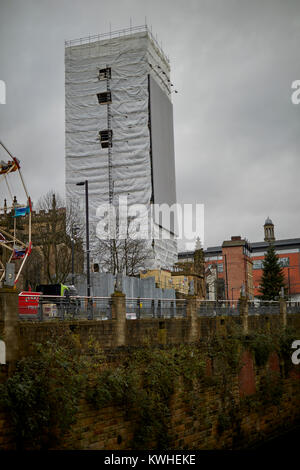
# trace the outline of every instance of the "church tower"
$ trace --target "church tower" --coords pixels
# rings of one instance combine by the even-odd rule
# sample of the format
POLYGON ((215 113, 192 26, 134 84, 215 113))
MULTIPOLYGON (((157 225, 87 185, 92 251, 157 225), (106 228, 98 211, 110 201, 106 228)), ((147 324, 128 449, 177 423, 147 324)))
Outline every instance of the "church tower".
POLYGON ((274 225, 272 221, 268 216, 267 218, 264 225, 264 241, 270 243, 275 241, 274 230, 274 225))

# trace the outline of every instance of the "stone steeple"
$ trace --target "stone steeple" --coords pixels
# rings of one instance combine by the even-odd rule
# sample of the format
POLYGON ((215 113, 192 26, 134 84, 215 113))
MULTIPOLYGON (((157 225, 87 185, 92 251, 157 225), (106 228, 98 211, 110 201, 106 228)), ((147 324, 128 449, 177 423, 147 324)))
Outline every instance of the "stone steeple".
POLYGON ((270 243, 275 241, 274 229, 274 225, 272 221, 268 216, 267 218, 264 225, 264 241, 270 243))

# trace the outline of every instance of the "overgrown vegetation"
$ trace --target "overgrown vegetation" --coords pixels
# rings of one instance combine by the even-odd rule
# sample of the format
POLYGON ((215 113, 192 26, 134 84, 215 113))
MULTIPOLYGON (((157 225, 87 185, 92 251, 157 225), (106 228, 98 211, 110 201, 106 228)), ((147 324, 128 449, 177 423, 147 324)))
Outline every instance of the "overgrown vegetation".
POLYGON ((292 366, 291 355, 291 345, 295 339, 299 337, 299 333, 293 328, 289 327, 279 331, 276 336, 277 340, 276 351, 277 352, 282 365, 282 376, 287 377, 292 366))
POLYGON ((200 351, 196 348, 188 345, 175 348, 167 349, 160 348, 154 349, 146 347, 133 353, 125 364, 117 368, 112 367, 101 372, 95 384, 90 385, 87 389, 87 399, 98 408, 105 405, 114 404, 118 406, 123 406, 128 417, 134 421, 135 425, 133 444, 133 448, 144 449, 153 446, 163 449, 168 448, 170 441, 169 431, 170 409, 170 399, 175 390, 176 380, 181 376, 188 389, 192 387, 193 382, 201 380, 204 375, 205 364, 200 356, 200 351))
POLYGON ((109 361, 93 337, 84 348, 84 357, 78 336, 66 329, 62 330, 60 334, 54 333, 47 343, 35 345, 32 356, 23 359, 18 363, 16 371, 5 383, 0 385, 0 406, 8 412, 14 427, 18 448, 36 448, 45 449, 55 447, 75 420, 80 397, 84 397, 94 407, 98 409, 108 406, 120 407, 126 418, 132 422, 134 435, 131 449, 170 449, 172 436, 171 398, 178 393, 184 400, 187 412, 199 426, 211 426, 210 406, 214 405, 209 397, 211 389, 215 392, 218 417, 217 430, 220 436, 228 429, 234 430, 237 437, 241 432, 241 418, 245 410, 260 410, 270 406, 279 406, 283 391, 282 379, 288 372, 291 351, 290 346, 297 332, 279 329, 273 333, 257 332, 245 336, 239 328, 232 329, 228 335, 216 335, 202 343, 163 347, 144 346, 124 354, 117 364, 109 361), (257 384, 257 392, 251 396, 240 400, 235 391, 236 377, 242 367, 241 356, 244 349, 252 351, 257 369, 265 370, 257 384), (266 363, 272 351, 277 352, 282 366, 281 373, 270 371, 266 363))
MULTIPOLYGON (((221 372, 222 381, 221 398, 221 405, 218 417, 218 432, 221 436, 228 429, 235 429, 234 437, 242 437, 241 426, 241 418, 244 412, 253 412, 264 413, 266 408, 270 406, 279 406, 283 395, 283 378, 287 376, 289 371, 292 366, 291 357, 291 344, 298 333, 292 328, 280 328, 271 332, 257 331, 247 335, 243 335, 237 328, 229 340, 229 345, 236 339, 242 348, 252 352, 256 368, 265 370, 257 384, 257 389, 255 393, 244 397, 238 401, 233 398, 232 391, 231 376, 221 372), (281 372, 273 371, 266 366, 272 352, 277 352, 281 368, 281 372)), ((229 363, 236 362, 236 353, 233 349, 233 358, 229 359, 229 363)), ((238 363, 238 369, 242 366, 239 356, 238 363)), ((230 352, 231 348, 225 347, 225 351, 230 352)))
POLYGON ((259 367, 265 366, 268 360, 270 353, 275 349, 274 344, 274 338, 264 332, 258 332, 254 334, 248 335, 244 338, 244 346, 248 348, 249 350, 253 352, 256 365, 259 367))
POLYGON ((57 444, 62 436, 69 428, 75 419, 80 393, 87 378, 86 359, 80 355, 80 350, 78 346, 78 339, 66 329, 59 328, 60 334, 56 330, 46 343, 34 345, 32 355, 20 360, 13 375, 4 383, 0 384, 0 407, 6 411, 10 417, 14 429, 17 449, 29 448, 36 449, 46 449, 57 444))

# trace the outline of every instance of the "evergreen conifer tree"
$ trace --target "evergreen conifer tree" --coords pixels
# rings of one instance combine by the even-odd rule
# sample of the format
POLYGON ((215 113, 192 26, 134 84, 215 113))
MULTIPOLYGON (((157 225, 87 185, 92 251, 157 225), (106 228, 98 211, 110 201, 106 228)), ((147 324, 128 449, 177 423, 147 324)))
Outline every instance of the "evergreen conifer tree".
POLYGON ((274 246, 270 244, 267 250, 263 264, 263 272, 260 284, 260 291, 262 295, 262 300, 273 300, 277 299, 280 293, 281 288, 285 286, 285 281, 283 271, 278 258, 276 254, 274 246))

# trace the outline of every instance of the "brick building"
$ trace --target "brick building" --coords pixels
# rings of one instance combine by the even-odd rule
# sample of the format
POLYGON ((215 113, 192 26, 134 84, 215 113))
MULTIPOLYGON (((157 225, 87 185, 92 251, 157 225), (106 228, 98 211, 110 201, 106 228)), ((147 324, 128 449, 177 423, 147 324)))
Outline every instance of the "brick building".
POLYGON ((253 275, 254 291, 255 296, 259 295, 259 286, 262 273, 262 265, 267 248, 270 242, 273 243, 278 257, 282 266, 286 284, 286 288, 288 296, 291 300, 300 301, 300 238, 284 239, 276 240, 274 230, 274 224, 268 217, 264 225, 264 233, 265 237, 263 242, 256 242, 251 244, 252 248, 253 275))
MULTIPOLYGON (((240 298, 241 288, 249 298, 253 299, 253 286, 251 250, 251 246, 249 242, 239 236, 232 236, 231 240, 227 240, 223 242, 222 246, 208 248, 205 252, 205 261, 206 273, 214 271, 216 278, 215 280, 216 286, 215 290, 217 298, 232 300, 240 298)), ((207 291, 211 290, 211 286, 207 285, 207 291)))
MULTIPOLYGON (((290 300, 300 301, 300 238, 284 239, 276 240, 275 236, 274 225, 269 216, 264 223, 264 241, 254 242, 250 242, 238 236, 231 237, 231 240, 225 241, 219 246, 209 247, 204 251, 205 261, 206 293, 207 298, 211 300, 218 298, 236 301, 240 297, 241 288, 249 298, 252 299, 260 295, 259 290, 260 281, 262 274, 263 261, 269 244, 273 243, 284 273, 287 293, 290 300)), ((183 252, 178 255, 179 262, 187 261, 193 259, 193 252, 183 252)))

